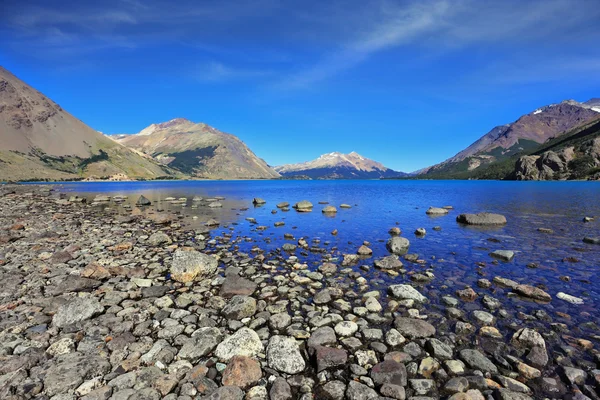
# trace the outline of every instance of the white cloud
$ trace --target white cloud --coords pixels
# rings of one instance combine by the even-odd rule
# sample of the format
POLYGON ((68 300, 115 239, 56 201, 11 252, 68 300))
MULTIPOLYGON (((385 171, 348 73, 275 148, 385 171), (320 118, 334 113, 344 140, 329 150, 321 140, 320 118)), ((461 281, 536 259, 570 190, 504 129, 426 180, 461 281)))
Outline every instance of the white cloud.
POLYGON ((260 69, 254 69, 235 67, 215 61, 211 61, 197 67, 192 74, 197 80, 205 82, 220 82, 236 80, 248 78, 257 78, 266 76, 272 73, 270 72, 272 71, 260 69))

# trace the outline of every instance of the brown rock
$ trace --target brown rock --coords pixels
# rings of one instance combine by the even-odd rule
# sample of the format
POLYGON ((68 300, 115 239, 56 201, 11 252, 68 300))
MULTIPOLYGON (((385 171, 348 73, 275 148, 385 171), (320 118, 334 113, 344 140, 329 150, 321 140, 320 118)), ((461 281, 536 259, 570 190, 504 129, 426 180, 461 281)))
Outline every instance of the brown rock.
POLYGON ((458 290, 456 293, 459 298, 460 298, 464 301, 471 302, 475 300, 478 296, 476 292, 471 288, 467 288, 462 290, 458 290))
POLYGON ((110 277, 111 273, 107 269, 100 265, 95 263, 90 263, 81 273, 80 275, 86 278, 98 279, 102 280, 110 277))
POLYGON ((552 296, 544 291, 540 289, 530 285, 521 284, 516 286, 513 291, 523 296, 531 298, 542 301, 549 302, 552 300, 552 296))
POLYGON ((234 356, 229 362, 223 372, 222 383, 226 386, 237 386, 241 388, 246 388, 252 386, 260 380, 262 376, 262 371, 259 362, 249 357, 243 356, 234 356))

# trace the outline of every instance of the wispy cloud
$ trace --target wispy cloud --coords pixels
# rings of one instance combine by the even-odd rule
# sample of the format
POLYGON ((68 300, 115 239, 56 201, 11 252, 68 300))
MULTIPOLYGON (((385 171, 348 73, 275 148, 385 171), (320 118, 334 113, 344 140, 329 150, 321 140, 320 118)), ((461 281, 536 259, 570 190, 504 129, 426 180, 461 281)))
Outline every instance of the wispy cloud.
MULTIPOLYGON (((552 46, 571 45, 585 41, 593 43, 600 39, 600 31, 588 28, 591 22, 600 19, 600 9, 593 1, 585 0, 575 1, 565 0, 532 1, 524 2, 511 0, 495 2, 491 1, 459 0, 454 1, 434 0, 398 4, 383 0, 371 2, 375 11, 363 14, 363 29, 358 30, 358 36, 349 36, 349 40, 341 43, 322 57, 286 76, 274 85, 278 88, 287 89, 307 88, 367 61, 378 53, 395 48, 405 52, 408 65, 414 57, 414 48, 418 47, 421 52, 429 52, 429 60, 436 54, 441 56, 466 47, 476 45, 508 47, 531 46, 544 50, 552 46)), ((341 25, 350 21, 337 20, 336 24, 341 25)), ((548 71, 553 68, 544 68, 548 71)))
POLYGON ((232 81, 243 79, 253 78, 254 79, 270 75, 272 71, 261 69, 252 69, 232 66, 223 64, 222 62, 212 61, 201 65, 194 69, 192 73, 193 77, 198 80, 204 82, 211 82, 215 83, 219 82, 232 81))

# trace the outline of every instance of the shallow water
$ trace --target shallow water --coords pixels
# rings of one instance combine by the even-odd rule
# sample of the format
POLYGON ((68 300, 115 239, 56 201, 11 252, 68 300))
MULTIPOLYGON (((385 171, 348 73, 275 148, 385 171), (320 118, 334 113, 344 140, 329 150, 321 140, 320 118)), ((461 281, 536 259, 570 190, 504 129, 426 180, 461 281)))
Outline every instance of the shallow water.
MULTIPOLYGON (((511 313, 510 317, 498 323, 499 327, 517 322, 517 313, 543 309, 557 322, 556 312, 568 313, 572 319, 558 317, 558 321, 580 330, 580 334, 588 337, 594 333, 579 325, 584 322, 599 322, 600 289, 596 283, 600 266, 600 246, 582 243, 584 236, 600 236, 600 184, 592 182, 511 182, 489 181, 170 181, 172 182, 78 183, 62 184, 60 190, 77 193, 92 199, 96 194, 127 195, 132 205, 141 193, 152 200, 155 208, 180 212, 183 222, 193 228, 214 217, 223 224, 214 230, 215 235, 232 234, 233 238, 252 237, 252 241, 232 240, 232 245, 248 253, 257 245, 267 253, 276 251, 284 242, 283 233, 292 233, 296 238, 320 239, 318 246, 340 257, 345 253, 354 254, 363 241, 369 241, 374 255, 353 268, 368 279, 373 288, 383 290, 390 284, 409 281, 411 273, 431 270, 436 276, 432 282, 420 285, 420 290, 431 299, 433 307, 438 307, 440 296, 469 286, 500 299, 511 313), (411 242, 410 253, 417 253, 427 263, 421 264, 404 262, 409 276, 392 277, 372 268, 372 260, 389 254, 385 248, 389 228, 397 225, 411 242), (506 297, 508 291, 494 286, 490 289, 477 289, 477 279, 484 278, 491 280, 497 275, 532 285, 542 285, 554 298, 550 304, 538 304, 515 297, 506 297), (508 223, 505 227, 483 229, 461 226, 454 219, 460 212, 499 212, 507 217, 508 223), (311 213, 283 212, 271 213, 277 203, 287 201, 291 205, 305 198, 315 205, 311 213), (196 195, 204 197, 225 196, 222 209, 209 209, 204 203, 193 209, 191 198, 196 195), (499 248, 517 252, 512 262, 495 262, 488 254, 499 248), (585 299, 585 305, 574 306, 555 297, 559 290, 585 299), (425 214, 428 206, 454 206, 447 216, 430 217, 425 214), (336 216, 323 215, 320 200, 339 207, 336 216), (186 206, 174 205, 164 201, 168 196, 188 198, 186 206), (264 207, 252 207, 252 197, 260 197, 268 201, 264 207), (427 235, 420 239, 412 233, 419 227, 427 228, 427 235), (583 216, 599 216, 595 222, 583 223, 583 216), (553 235, 536 231, 540 227, 554 229, 553 235), (339 209, 341 203, 351 204, 351 209, 339 209), (360 264, 371 266, 368 272, 359 269, 360 264), (284 227, 273 227, 276 221, 286 222, 284 227), (257 226, 247 221, 247 217, 256 218, 257 226), (264 231, 256 231, 259 224, 269 227, 264 231), (442 231, 433 231, 433 226, 440 226, 442 231), (531 263, 537 263, 537 268, 526 267, 531 263), (335 237, 330 233, 335 229, 339 231, 335 237), (568 275, 570 282, 562 281, 568 275)), ((313 270, 321 263, 322 255, 298 250, 294 253, 313 270)), ((475 303, 468 305, 467 309, 481 309, 480 298, 475 303)), ((116 210, 122 206, 111 204, 116 210)))

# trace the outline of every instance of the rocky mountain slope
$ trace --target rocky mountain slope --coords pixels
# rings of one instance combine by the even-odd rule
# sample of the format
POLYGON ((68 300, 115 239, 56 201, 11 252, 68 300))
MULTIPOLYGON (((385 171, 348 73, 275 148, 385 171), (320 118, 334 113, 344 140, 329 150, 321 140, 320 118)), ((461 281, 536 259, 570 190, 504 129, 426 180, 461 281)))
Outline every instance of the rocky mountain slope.
POLYGON ((377 162, 364 157, 355 152, 347 154, 336 152, 325 154, 314 160, 307 162, 296 164, 289 164, 275 167, 275 170, 285 177, 300 176, 306 176, 312 179, 373 179, 406 176, 406 174, 392 170, 377 162))
POLYGON ((600 122, 599 120, 586 124, 545 143, 541 148, 532 154, 519 157, 515 165, 514 170, 510 177, 519 180, 550 180, 581 179, 600 180, 600 122))
POLYGON ((568 131, 600 117, 600 107, 597 103, 597 98, 584 103, 569 100, 556 104, 545 106, 521 117, 513 123, 496 127, 468 147, 451 158, 441 163, 424 170, 422 173, 437 177, 451 177, 455 174, 463 174, 465 178, 472 172, 485 166, 511 157, 521 153, 535 150, 541 144, 568 131))
POLYGON ((105 137, 68 113, 57 104, 38 91, 26 84, 4 68, 0 67, 0 180, 75 179, 94 177, 112 177, 117 176, 121 179, 133 179, 140 178, 149 179, 171 175, 171 172, 152 160, 142 156, 105 137))
POLYGON ((117 142, 151 157, 155 160, 176 170, 196 177, 218 179, 263 179, 276 178, 280 175, 267 165, 265 161, 259 158, 236 136, 223 132, 203 123, 196 123, 180 117, 166 122, 153 124, 136 134, 130 135, 112 135, 117 142))

